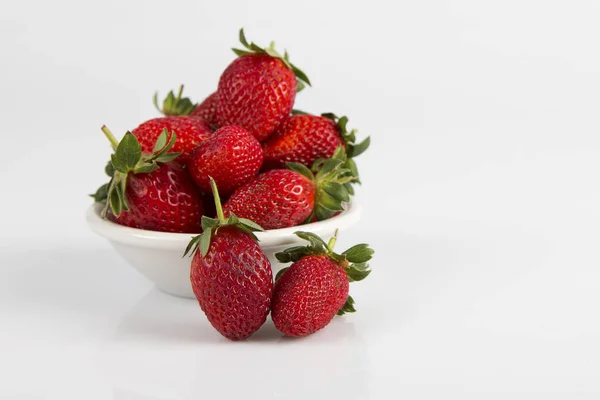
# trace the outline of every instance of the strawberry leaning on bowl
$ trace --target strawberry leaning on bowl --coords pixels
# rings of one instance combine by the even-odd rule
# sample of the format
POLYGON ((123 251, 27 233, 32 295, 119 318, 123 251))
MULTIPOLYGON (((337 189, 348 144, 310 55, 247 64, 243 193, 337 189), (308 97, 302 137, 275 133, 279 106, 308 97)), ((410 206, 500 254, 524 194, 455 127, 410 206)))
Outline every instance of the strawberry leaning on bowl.
POLYGON ((203 234, 193 238, 184 253, 193 255, 190 277, 192 288, 201 308, 214 328, 227 338, 233 340, 246 339, 262 326, 269 314, 273 283, 271 266, 267 257, 259 246, 253 231, 261 231, 261 227, 253 222, 231 214, 226 219, 223 213, 215 181, 210 180, 213 191, 218 218, 214 219, 203 216, 202 221, 203 234))
POLYGON ((166 130, 158 137, 152 153, 144 153, 136 137, 128 131, 119 143, 106 126, 101 128, 115 150, 105 170, 111 178, 110 182, 102 186, 93 196, 97 202, 106 203, 102 216, 119 224, 135 228, 157 231, 185 233, 200 233, 200 223, 204 210, 199 192, 184 169, 172 161, 180 154, 169 152, 176 142, 176 133, 169 134, 166 130))
POLYGON ((259 171, 263 161, 263 153, 259 142, 246 130, 237 126, 226 126, 219 129, 211 136, 198 145, 191 155, 187 165, 190 175, 199 188, 206 193, 211 193, 209 177, 213 177, 223 195, 229 195, 237 188, 252 179, 259 171))
POLYGON ((263 141, 271 135, 283 120, 292 110, 297 90, 311 84, 305 74, 289 62, 287 52, 282 56, 274 50, 273 44, 268 48, 262 48, 253 43, 248 44, 242 28, 240 32, 240 41, 246 50, 233 49, 238 56, 225 70, 220 77, 217 92, 217 118, 219 126, 234 125, 243 127, 256 137, 259 141, 263 141))
POLYGON ((318 158, 330 158, 340 146, 344 147, 349 159, 358 156, 366 150, 371 142, 369 137, 360 143, 356 144, 356 130, 348 131, 346 127, 348 120, 346 116, 339 118, 334 114, 328 113, 319 116, 307 114, 298 114, 287 117, 271 137, 262 144, 265 157, 263 169, 283 168, 289 162, 296 162, 310 167, 318 158))
POLYGON ((359 281, 367 277, 370 272, 368 261, 372 258, 374 251, 365 244, 356 245, 340 254, 333 252, 338 231, 327 244, 317 235, 306 232, 296 232, 297 236, 310 242, 307 247, 297 246, 276 254, 277 259, 282 262, 294 262, 291 266, 281 270, 276 278, 271 305, 271 317, 277 329, 288 336, 301 337, 309 335, 327 326, 335 316, 354 311, 354 301, 349 294, 349 282, 359 281))
POLYGON ((177 140, 173 147, 173 151, 182 153, 177 161, 185 165, 190 155, 197 145, 212 135, 212 130, 209 124, 201 118, 182 115, 184 116, 171 116, 155 118, 147 121, 141 124, 136 128, 131 131, 140 143, 143 152, 151 152, 158 137, 165 129, 170 132, 175 132, 177 136, 177 140))
POLYGON ((313 217, 317 220, 327 219, 343 209, 342 203, 351 200, 346 185, 354 179, 349 170, 343 167, 344 161, 339 158, 331 158, 326 160, 317 160, 312 170, 299 163, 288 163, 288 169, 276 169, 259 174, 255 179, 240 187, 232 194, 224 206, 225 214, 232 213, 240 217, 251 219, 266 229, 275 229, 293 226, 310 221, 313 217))

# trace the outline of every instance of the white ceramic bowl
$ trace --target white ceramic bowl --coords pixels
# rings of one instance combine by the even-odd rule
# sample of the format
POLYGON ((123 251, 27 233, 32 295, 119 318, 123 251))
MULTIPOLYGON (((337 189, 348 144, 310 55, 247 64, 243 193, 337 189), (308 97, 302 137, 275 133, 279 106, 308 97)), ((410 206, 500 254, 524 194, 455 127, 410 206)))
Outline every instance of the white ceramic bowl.
MULTIPOLYGON (((182 256, 187 244, 194 235, 188 234, 157 232, 126 227, 101 218, 100 214, 102 207, 99 203, 89 207, 87 214, 87 222, 91 229, 98 234, 108 239, 117 252, 133 267, 154 283, 159 290, 180 297, 194 298, 189 279, 191 258, 182 256)), ((322 237, 327 241, 337 228, 341 231, 350 227, 358 222, 361 212, 360 206, 355 202, 347 206, 347 210, 330 219, 300 226, 266 231, 256 233, 261 247, 270 260, 275 274, 283 265, 276 260, 274 254, 290 246, 305 243, 292 233, 299 230, 312 232, 322 237)))

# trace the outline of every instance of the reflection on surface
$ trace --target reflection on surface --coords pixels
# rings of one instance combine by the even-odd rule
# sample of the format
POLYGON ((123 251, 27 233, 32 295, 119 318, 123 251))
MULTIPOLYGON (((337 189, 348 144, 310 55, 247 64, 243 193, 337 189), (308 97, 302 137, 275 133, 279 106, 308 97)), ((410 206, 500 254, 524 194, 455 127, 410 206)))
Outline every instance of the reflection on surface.
POLYGON ((152 290, 124 315, 112 342, 108 343, 101 357, 102 367, 113 386, 114 400, 159 400, 208 398, 213 399, 240 397, 247 398, 316 399, 325 398, 368 399, 368 380, 369 361, 364 340, 356 334, 351 316, 337 318, 324 330, 304 339, 283 338, 269 319, 258 332, 245 342, 231 342, 221 336, 210 326, 196 302, 172 297, 152 290))

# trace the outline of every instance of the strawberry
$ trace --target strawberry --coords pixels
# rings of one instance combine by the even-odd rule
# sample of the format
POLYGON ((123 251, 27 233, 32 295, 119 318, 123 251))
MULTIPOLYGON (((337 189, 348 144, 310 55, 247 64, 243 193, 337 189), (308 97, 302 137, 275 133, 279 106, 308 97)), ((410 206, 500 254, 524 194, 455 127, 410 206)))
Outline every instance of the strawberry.
POLYGON ((288 116, 275 132, 263 145, 265 160, 263 169, 283 168, 287 162, 297 162, 309 167, 319 158, 331 158, 339 146, 345 147, 349 158, 357 156, 366 150, 371 142, 369 137, 359 144, 355 144, 356 129, 348 132, 346 128, 348 117, 339 118, 333 114, 328 113, 321 116, 306 114, 299 114, 288 116))
POLYGON ((219 126, 232 125, 240 126, 246 129, 261 142, 270 136, 285 117, 289 115, 292 109, 297 91, 302 89, 306 83, 310 86, 310 81, 303 72, 289 62, 287 52, 282 56, 275 51, 273 42, 269 48, 262 48, 253 43, 248 43, 241 28, 240 33, 240 40, 246 50, 233 49, 238 56, 225 70, 220 78, 217 91, 217 118, 219 126))
POLYGON ((216 92, 206 98, 203 102, 196 106, 194 110, 191 113, 191 115, 199 117, 207 121, 210 125, 214 127, 218 127, 218 122, 216 117, 218 96, 216 92))
POLYGON ((315 200, 315 187, 312 180, 297 172, 286 169, 279 169, 260 174, 257 178, 236 190, 224 205, 225 214, 233 213, 254 220, 266 229, 275 229, 298 225, 305 221, 311 214, 314 208, 315 200))
POLYGON ((168 141, 168 131, 164 130, 157 140, 152 153, 143 153, 141 146, 135 136, 128 131, 119 143, 106 126, 102 130, 113 146, 115 152, 105 170, 111 178, 110 182, 99 189, 93 196, 97 202, 107 202, 102 215, 119 224, 135 228, 159 231, 187 233, 200 232, 200 221, 204 210, 201 197, 187 173, 182 167, 172 161, 180 153, 169 153, 176 142, 176 134, 172 133, 168 141))
POLYGON ((142 151, 147 152, 151 152, 159 135, 166 129, 170 132, 176 132, 178 140, 173 147, 174 152, 181 152, 178 162, 183 163, 187 162, 192 151, 197 145, 207 138, 212 135, 212 130, 208 123, 200 118, 191 116, 167 116, 148 120, 140 125, 132 131, 133 135, 137 138, 142 147, 142 151))
POLYGON ((217 130, 212 136, 200 143, 191 155, 187 165, 190 175, 201 190, 210 194, 211 189, 208 176, 213 176, 223 195, 229 195, 238 187, 252 179, 258 173, 263 161, 263 156, 260 144, 254 137, 243 128, 235 126, 226 126, 217 130))
POLYGON ((193 254, 190 279, 193 290, 201 308, 214 328, 227 338, 233 340, 245 339, 254 333, 265 321, 269 313, 273 284, 271 265, 267 257, 259 246, 253 231, 263 229, 253 222, 236 216, 232 214, 226 219, 223 213, 215 181, 210 179, 214 197, 218 218, 214 219, 203 216, 202 221, 203 234, 192 238, 184 254, 193 254))
POLYGON ((266 229, 275 229, 297 225, 309 220, 314 216, 318 220, 330 218, 335 212, 343 209, 342 202, 349 202, 349 194, 345 184, 353 180, 353 176, 348 176, 348 170, 343 168, 343 160, 336 158, 332 158, 324 161, 319 160, 312 171, 302 164, 294 163, 288 163, 288 169, 275 169, 258 175, 255 179, 240 187, 233 193, 225 204, 224 209, 226 213, 231 213, 254 221, 266 229))
POLYGON ((349 294, 349 282, 360 281, 370 274, 368 261, 372 258, 374 251, 365 244, 356 245, 341 254, 334 253, 333 249, 337 236, 337 231, 327 244, 317 235, 306 232, 296 232, 297 236, 310 242, 307 247, 297 246, 276 254, 277 259, 282 262, 294 262, 290 267, 282 269, 277 275, 272 297, 271 310, 272 319, 277 329, 287 336, 301 337, 309 335, 327 326, 335 315, 342 315, 349 312, 355 312, 354 301, 349 294))

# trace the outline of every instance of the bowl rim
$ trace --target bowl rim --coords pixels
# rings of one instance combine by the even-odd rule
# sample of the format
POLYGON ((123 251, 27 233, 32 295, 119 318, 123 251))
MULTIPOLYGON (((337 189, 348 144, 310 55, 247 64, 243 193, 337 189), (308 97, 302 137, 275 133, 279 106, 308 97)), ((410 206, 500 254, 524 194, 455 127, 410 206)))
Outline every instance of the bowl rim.
MULTIPOLYGON (((183 250, 192 237, 199 233, 177 233, 153 231, 127 227, 102 218, 101 212, 104 205, 97 203, 88 207, 86 217, 88 225, 92 231, 114 242, 140 247, 148 247, 166 249, 176 249, 183 250)), ((356 224, 362 213, 362 207, 354 200, 346 205, 346 209, 336 216, 329 219, 308 224, 285 228, 256 232, 261 247, 271 247, 289 245, 303 242, 292 233, 298 231, 308 231, 320 235, 332 235, 335 229, 344 230, 356 224)))

